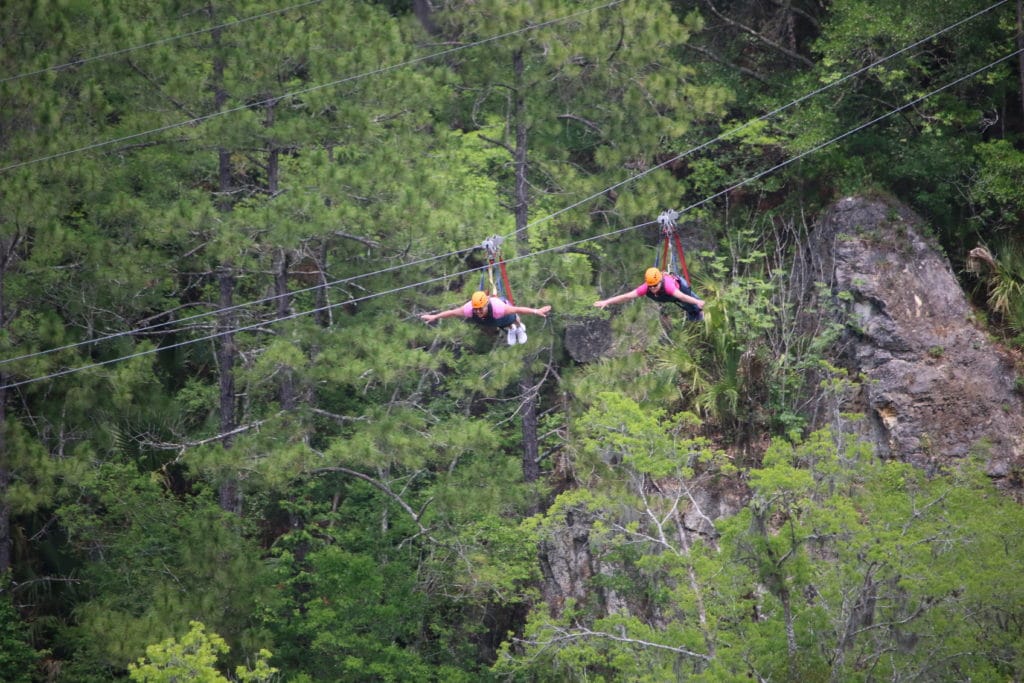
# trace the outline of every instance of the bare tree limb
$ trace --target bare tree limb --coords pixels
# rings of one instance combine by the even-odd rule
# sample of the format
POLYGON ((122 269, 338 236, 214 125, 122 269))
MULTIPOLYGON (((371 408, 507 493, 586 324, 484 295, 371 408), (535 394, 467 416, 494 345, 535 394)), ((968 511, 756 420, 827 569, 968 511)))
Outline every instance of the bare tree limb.
POLYGON ((339 230, 334 230, 331 234, 336 237, 356 241, 373 248, 379 247, 380 243, 374 240, 344 232, 339 230))
POLYGON ((257 428, 261 426, 272 418, 261 420, 237 427, 226 432, 222 433, 203 439, 195 441, 176 443, 162 442, 140 441, 140 445, 150 448, 161 450, 175 450, 179 451, 179 459, 187 449, 209 444, 220 441, 226 438, 257 428))
POLYGON ((589 128, 599 135, 604 136, 603 132, 598 124, 594 122, 573 114, 563 114, 558 116, 555 118, 575 121, 580 123, 589 128))
POLYGON ((353 417, 349 416, 332 413, 325 410, 313 407, 315 408, 310 408, 311 412, 324 416, 341 423, 348 423, 358 421, 364 421, 368 419, 366 416, 353 417))
POLYGON ((728 68, 733 69, 763 84, 769 83, 765 77, 749 68, 737 65, 730 62, 707 48, 689 43, 684 43, 683 46, 711 60, 728 68))
POLYGON ((353 469, 341 466, 331 466, 309 470, 311 475, 329 472, 338 472, 361 480, 376 488, 397 503, 407 514, 417 526, 420 534, 437 544, 437 540, 432 537, 428 528, 421 523, 421 518, 432 499, 428 499, 421 508, 419 512, 415 511, 400 495, 391 490, 388 485, 376 478, 353 469))
POLYGON ((511 146, 507 145, 507 144, 484 135, 479 135, 480 138, 492 144, 505 150, 511 154, 513 154, 513 150, 511 146))
POLYGON ((195 119, 199 118, 195 113, 188 109, 186 105, 167 94, 159 84, 157 83, 132 60, 128 59, 128 63, 131 68, 145 80, 159 93, 170 102, 178 109, 185 114, 191 119, 195 119))
POLYGON ((685 648, 662 644, 599 631, 594 631, 585 627, 577 627, 572 630, 558 628, 554 629, 557 635, 546 641, 539 640, 515 639, 516 641, 527 645, 540 646, 548 646, 560 643, 593 638, 598 638, 638 646, 643 648, 664 650, 702 661, 707 661, 711 659, 708 655, 692 651, 685 648))

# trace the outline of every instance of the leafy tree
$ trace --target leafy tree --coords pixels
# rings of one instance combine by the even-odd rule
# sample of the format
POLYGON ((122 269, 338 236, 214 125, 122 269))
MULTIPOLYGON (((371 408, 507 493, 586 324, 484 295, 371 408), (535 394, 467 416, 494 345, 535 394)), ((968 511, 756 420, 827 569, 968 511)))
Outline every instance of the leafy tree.
POLYGON ((758 503, 721 525, 723 547, 753 568, 766 592, 755 611, 765 616, 750 628, 761 635, 749 639, 745 658, 760 676, 795 675, 825 680, 848 680, 866 675, 917 676, 938 680, 1013 675, 1015 664, 1002 655, 966 655, 962 644, 973 641, 983 649, 994 641, 983 635, 995 626, 985 617, 962 619, 980 603, 1001 604, 987 583, 992 564, 1009 563, 1020 548, 994 553, 982 550, 1003 539, 1005 514, 1018 515, 1010 500, 993 501, 998 512, 987 522, 973 513, 977 501, 990 499, 992 491, 974 461, 933 479, 908 464, 874 462, 863 448, 822 432, 794 447, 777 441, 765 458, 765 466, 751 482, 758 503), (773 624, 783 628, 788 647, 765 639, 773 624), (984 567, 971 560, 984 555, 984 567))
POLYGON ((236 667, 235 677, 230 679, 222 675, 216 667, 218 655, 227 653, 229 649, 224 639, 214 633, 207 633, 203 622, 191 621, 189 632, 180 639, 170 638, 146 648, 146 655, 128 666, 130 680, 142 683, 170 683, 181 680, 196 681, 204 683, 226 683, 230 680, 253 683, 269 682, 274 679, 278 670, 267 663, 272 654, 266 650, 259 651, 253 670, 243 666, 236 667))
POLYGON ((1016 503, 995 494, 976 462, 969 460, 933 478, 907 464, 876 461, 865 445, 824 429, 797 443, 774 439, 761 468, 749 471, 751 502, 734 516, 708 520, 693 490, 730 471, 725 459, 695 439, 680 439, 659 410, 644 410, 619 396, 604 394, 578 423, 580 434, 601 434, 600 438, 584 437, 575 453, 575 471, 586 474, 587 488, 562 494, 544 518, 542 534, 558 535, 570 518, 585 523, 592 566, 581 595, 552 612, 532 611, 523 635, 510 638, 495 669, 500 673, 549 680, 600 676, 606 680, 660 680, 683 677, 695 680, 773 679, 856 680, 872 675, 948 680, 1016 676, 1020 639, 1004 627, 1018 616, 991 582, 1018 561, 1020 543, 1006 543, 1008 530, 1021 513, 1016 503), (992 518, 983 519, 974 512, 982 499, 994 503, 992 518))
POLYGON ((712 546, 692 527, 711 525, 694 494, 695 488, 731 471, 729 464, 705 440, 686 436, 695 421, 677 415, 678 422, 667 420, 664 410, 645 408, 621 396, 608 392, 598 395, 596 404, 575 424, 580 440, 574 467, 588 487, 562 494, 543 517, 541 537, 555 538, 569 518, 586 520, 592 574, 585 590, 587 601, 568 599, 553 616, 545 609, 532 612, 523 635, 509 642, 495 668, 500 672, 525 672, 539 680, 561 680, 600 676, 606 680, 661 680, 683 676, 699 678, 716 660, 722 632, 718 624, 741 602, 709 579, 727 569, 717 562, 712 546))
POLYGON ((83 561, 79 570, 84 584, 75 606, 75 623, 60 630, 60 641, 68 649, 65 670, 76 671, 83 681, 102 672, 115 672, 142 653, 147 643, 172 635, 196 617, 225 635, 240 658, 248 657, 266 643, 266 634, 259 631, 253 611, 257 602, 269 603, 270 576, 257 547, 245 538, 239 522, 222 513, 208 492, 181 499, 170 496, 158 478, 137 476, 136 467, 108 463, 78 470, 68 487, 78 492, 58 512, 67 531, 69 544, 83 561))
MULTIPOLYGON (((817 98, 791 120, 799 133, 794 146, 799 149, 832 137, 856 124, 881 115, 948 84, 955 79, 1006 55, 1012 49, 1011 24, 1003 17, 1009 6, 982 13, 977 3, 960 2, 940 7, 927 3, 906 3, 898 7, 860 0, 851 0, 833 4, 814 49, 820 57, 811 81, 801 82, 799 87, 826 84, 891 55, 937 32, 939 36, 875 67, 817 98), (949 32, 944 29, 975 14, 980 15, 949 32)), ((952 253, 962 253, 967 222, 959 196, 975 162, 975 148, 986 136, 1012 134, 1016 127, 994 129, 989 122, 1001 115, 1014 92, 1003 87, 1010 82, 998 71, 1010 68, 1006 62, 994 72, 990 71, 922 100, 908 115, 890 117, 818 156, 817 163, 840 184, 841 191, 865 187, 865 180, 893 191, 931 218, 952 253)))
POLYGON ((26 626, 12 603, 9 588, 5 588, 4 593, 0 600, 0 678, 11 683, 28 683, 32 680, 40 655, 31 646, 26 626))

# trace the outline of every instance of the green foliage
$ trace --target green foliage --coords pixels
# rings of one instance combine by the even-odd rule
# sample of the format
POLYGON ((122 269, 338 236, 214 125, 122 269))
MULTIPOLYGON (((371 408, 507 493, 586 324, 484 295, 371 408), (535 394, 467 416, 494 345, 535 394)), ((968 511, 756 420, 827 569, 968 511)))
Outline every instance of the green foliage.
POLYGON ((802 92, 823 85, 890 56, 896 56, 839 85, 795 111, 782 126, 794 134, 794 146, 803 150, 833 138, 865 121, 881 119, 810 160, 818 176, 844 193, 877 189, 894 192, 927 216, 945 239, 956 246, 971 235, 963 198, 967 178, 975 174, 979 145, 997 101, 1016 108, 999 84, 1003 79, 988 72, 924 99, 913 107, 913 116, 890 116, 895 108, 921 97, 1004 54, 1013 32, 997 11, 980 13, 979 17, 908 51, 903 48, 979 11, 977 4, 958 0, 940 5, 915 1, 893 6, 866 0, 843 0, 832 5, 813 48, 820 57, 814 70, 798 82, 802 92))
POLYGON ((680 510, 695 510, 691 487, 734 472, 726 457, 700 438, 686 438, 683 433, 696 425, 684 415, 669 421, 662 409, 646 409, 622 395, 606 392, 595 397, 595 405, 573 425, 580 436, 574 468, 589 487, 560 494, 542 518, 538 531, 548 553, 557 553, 568 538, 579 538, 584 531, 595 568, 601 567, 589 578, 591 602, 566 601, 554 615, 545 610, 533 610, 523 635, 507 645, 495 666, 496 672, 539 680, 574 680, 592 677, 607 680, 662 680, 689 672, 694 676, 707 668, 715 637, 706 624, 730 604, 721 592, 711 591, 703 579, 722 570, 706 546, 681 526, 680 510))
POLYGON ((1016 181, 1024 171, 1024 155, 1008 140, 1002 139, 977 145, 975 149, 978 156, 978 169, 970 189, 972 201, 977 208, 983 221, 994 228, 1009 227, 1015 223, 1015 219, 1024 214, 1016 181))
POLYGON ((194 681, 198 683, 219 683, 234 680, 244 683, 268 683, 276 678, 277 669, 269 665, 270 652, 262 649, 257 655, 255 665, 252 669, 242 666, 237 667, 233 680, 223 676, 216 667, 218 656, 229 651, 227 643, 215 633, 207 633, 203 622, 191 621, 189 632, 180 639, 172 638, 146 647, 146 656, 128 665, 129 679, 143 683, 171 683, 182 680, 194 681))
POLYGON ((168 495, 156 478, 139 478, 134 467, 109 464, 80 472, 69 487, 79 491, 79 496, 58 510, 70 544, 82 562, 80 571, 89 589, 76 605, 76 623, 64 629, 65 642, 76 644, 76 665, 97 670, 116 668, 137 657, 147 643, 168 636, 197 616, 219 632, 230 634, 229 640, 243 657, 259 648, 263 635, 255 631, 251 610, 257 598, 266 600, 269 576, 252 543, 244 538, 240 525, 203 497, 178 500, 168 495))
POLYGON ((12 604, 9 589, 0 596, 0 679, 9 683, 30 683, 34 678, 34 674, 40 655, 31 646, 26 625, 12 604))
MULTIPOLYGON (((429 590, 432 572, 441 570, 441 557, 433 570, 428 559, 431 547, 419 547, 408 519, 381 510, 382 499, 370 488, 359 484, 349 487, 342 502, 333 509, 314 499, 307 511, 295 506, 294 513, 308 515, 308 531, 293 532, 282 538, 276 566, 285 598, 283 605, 266 604, 266 621, 279 644, 275 649, 276 660, 287 671, 299 671, 315 680, 429 680, 448 681, 474 680, 469 674, 471 646, 464 638, 476 636, 472 624, 451 623, 451 618, 459 613, 459 605, 429 590), (387 531, 381 531, 382 519, 387 523, 387 531)), ((321 490, 318 483, 310 492, 321 490)))
MULTIPOLYGON (((583 523, 598 572, 589 578, 587 595, 603 595, 602 602, 567 601, 556 614, 533 610, 524 633, 508 642, 495 668, 498 673, 535 680, 648 680, 685 675, 694 680, 772 679, 859 680, 869 670, 890 677, 916 675, 938 680, 958 680, 963 675, 984 678, 1016 675, 1020 639, 998 624, 1017 618, 1013 588, 999 587, 997 579, 1017 563, 1024 549, 1007 535, 1022 516, 1018 505, 994 492, 978 462, 966 461, 959 467, 934 478, 907 464, 878 462, 862 444, 823 429, 800 443, 774 440, 759 470, 750 471, 752 502, 736 515, 713 522, 717 533, 703 539, 680 529, 669 511, 684 501, 672 492, 688 484, 684 469, 630 494, 609 477, 591 479, 589 489, 563 494, 547 513, 541 530, 553 545, 561 533, 579 534, 583 523), (978 504, 991 505, 992 516, 976 514, 978 504), (939 663, 955 658, 958 674, 939 663)), ((615 408, 638 420, 620 400, 615 408)), ((621 463, 622 477, 629 478, 630 462, 621 463)))
POLYGON ((983 247, 978 247, 971 251, 968 267, 978 273, 985 284, 987 304, 994 317, 1020 338, 1024 335, 1024 252, 1017 243, 1008 242, 998 247, 994 253, 983 247))

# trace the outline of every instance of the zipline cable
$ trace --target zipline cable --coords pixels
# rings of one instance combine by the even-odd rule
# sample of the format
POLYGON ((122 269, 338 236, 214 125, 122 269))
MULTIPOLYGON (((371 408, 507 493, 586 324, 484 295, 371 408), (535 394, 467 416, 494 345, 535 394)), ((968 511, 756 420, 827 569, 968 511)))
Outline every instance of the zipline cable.
POLYGON ((79 66, 106 58, 113 57, 148 48, 207 33, 275 15, 292 11, 323 2, 325 0, 308 0, 310 1, 287 7, 269 11, 214 26, 160 39, 146 43, 101 54, 79 59, 66 63, 8 77, 0 78, 0 84, 35 76, 50 72, 55 72, 79 66))
POLYGON ((331 87, 385 73, 478 46, 573 19, 584 14, 621 4, 624 0, 612 0, 602 5, 577 11, 571 14, 535 24, 459 46, 341 79, 285 93, 206 115, 117 138, 93 143, 82 147, 7 165, 0 168, 1 173, 43 162, 50 161, 151 135, 201 123, 226 115, 249 110, 286 98, 299 96, 331 87))
MULTIPOLYGON (((610 191, 637 180, 658 169, 688 156, 741 131, 757 122, 766 120, 794 106, 861 74, 970 21, 1006 3, 1009 0, 1000 0, 988 7, 943 28, 893 53, 806 94, 757 118, 727 131, 655 166, 528 224, 527 228, 534 227, 606 194, 610 191)), ((424 263, 466 253, 477 247, 462 250, 425 258, 418 261, 289 292, 201 313, 175 320, 171 320, 58 347, 6 359, 0 359, 0 365, 105 341, 142 332, 157 330, 166 326, 177 325, 204 317, 273 301, 288 296, 293 296, 317 289, 330 287, 424 263)), ((515 231, 503 237, 511 237, 515 231)))
MULTIPOLYGON (((0 385, 0 389, 12 388, 54 378, 191 344, 210 340, 231 334, 261 328, 267 325, 292 319, 397 293, 454 277, 474 273, 488 266, 481 266, 402 286, 333 304, 287 315, 272 320, 222 331, 202 337, 73 368, 68 368, 41 376, 0 385)), ((915 106, 925 100, 973 77, 1024 52, 1021 48, 991 62, 987 65, 973 71, 828 140, 811 147, 791 158, 746 178, 720 191, 679 210, 681 215, 802 159, 826 147, 844 139, 893 115, 915 106)), ((650 221, 619 229, 510 258, 509 263, 545 254, 564 250, 578 245, 616 235, 651 225, 658 221, 650 221)))

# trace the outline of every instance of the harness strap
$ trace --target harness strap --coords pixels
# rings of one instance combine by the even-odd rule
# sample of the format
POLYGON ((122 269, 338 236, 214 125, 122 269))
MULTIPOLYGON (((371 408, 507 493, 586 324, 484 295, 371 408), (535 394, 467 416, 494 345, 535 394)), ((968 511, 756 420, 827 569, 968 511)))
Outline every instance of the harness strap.
POLYGON ((502 278, 505 288, 505 292, 509 303, 514 306, 515 304, 510 284, 508 279, 505 262, 500 256, 500 251, 499 254, 499 266, 502 278))
MULTIPOLYGON (((676 220, 679 215, 677 211, 669 209, 659 215, 658 220, 661 226, 664 237, 662 248, 662 260, 667 265, 662 270, 670 273, 673 269, 671 245, 675 244, 675 251, 687 285, 690 286, 691 282, 686 263, 685 256, 680 237, 676 229, 676 220)), ((656 260, 656 268, 659 262, 656 260)))
MULTIPOLYGON (((486 273, 489 286, 486 290, 492 296, 500 296, 499 285, 495 282, 493 270, 494 262, 493 258, 488 258, 488 267, 486 273)), ((485 289, 482 286, 481 289, 485 289)))
POLYGON ((673 232, 673 237, 678 251, 679 259, 683 275, 685 278, 687 286, 691 286, 691 280, 687 268, 683 249, 679 235, 673 232))
POLYGON ((503 296, 511 305, 515 305, 511 287, 509 282, 505 263, 500 251, 500 247, 503 240, 501 236, 495 235, 485 240, 481 246, 488 252, 488 264, 487 275, 489 279, 492 294, 496 296, 503 296), (496 282, 492 271, 496 262, 502 277, 496 282))
POLYGON ((656 255, 655 263, 655 267, 659 268, 659 270, 670 271, 672 266, 671 261, 671 253, 669 249, 669 239, 667 234, 663 241, 661 253, 656 255), (664 268, 660 265, 664 263, 664 268))

